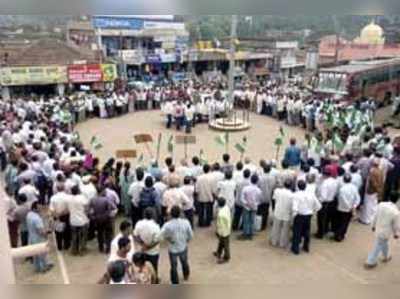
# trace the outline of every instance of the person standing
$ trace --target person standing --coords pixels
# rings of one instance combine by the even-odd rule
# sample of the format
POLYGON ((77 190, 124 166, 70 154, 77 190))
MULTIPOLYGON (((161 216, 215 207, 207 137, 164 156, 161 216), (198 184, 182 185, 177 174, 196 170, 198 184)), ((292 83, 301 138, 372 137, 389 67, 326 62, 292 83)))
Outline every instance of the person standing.
POLYGON ((239 238, 245 240, 252 240, 254 233, 254 225, 255 215, 257 211, 261 196, 261 191, 257 185, 259 180, 258 176, 255 173, 251 178, 251 184, 245 187, 242 192, 241 197, 241 202, 243 206, 243 235, 239 238))
POLYGON ((131 201, 131 216, 132 222, 133 228, 141 218, 139 204, 140 199, 140 195, 145 185, 144 184, 144 172, 142 168, 137 168, 136 171, 136 181, 133 182, 130 186, 128 192, 129 197, 130 195, 131 201))
POLYGON ((342 242, 345 238, 350 223, 354 213, 360 204, 361 200, 359 191, 357 187, 352 183, 352 177, 349 173, 344 176, 344 185, 339 189, 338 200, 338 204, 337 211, 335 219, 335 234, 334 239, 338 242, 342 242))
POLYGON ((382 196, 384 183, 383 180, 383 172, 379 168, 379 159, 374 159, 367 179, 365 199, 363 207, 361 211, 360 220, 361 224, 370 225, 374 218, 376 214, 378 203, 382 196))
POLYGON ((376 267, 378 263, 379 254, 383 254, 383 262, 387 263, 392 259, 389 252, 389 240, 393 235, 395 239, 399 239, 400 225, 400 212, 396 204, 398 200, 398 195, 392 194, 389 201, 383 202, 378 205, 377 213, 372 224, 372 230, 376 233, 376 238, 374 247, 373 251, 369 255, 367 261, 365 264, 365 269, 371 269, 376 267))
POLYGON ((112 219, 115 214, 118 208, 107 198, 106 193, 104 188, 99 188, 98 193, 99 194, 95 199, 90 202, 90 214, 94 222, 95 228, 97 234, 98 246, 99 252, 109 254, 111 245, 113 228, 112 225, 112 219))
POLYGON ((259 186, 262 193, 261 201, 258 210, 257 214, 262 217, 262 224, 261 229, 262 231, 266 229, 268 224, 269 212, 270 204, 272 200, 272 196, 276 185, 276 180, 275 176, 271 174, 271 167, 268 163, 262 166, 263 173, 261 175, 259 182, 259 186))
POLYGON ((236 183, 233 179, 233 174, 231 170, 229 170, 225 172, 225 180, 218 182, 217 188, 217 192, 218 198, 222 198, 226 200, 224 201, 230 210, 232 214, 234 210, 234 208, 236 195, 236 191, 237 187, 236 183))
POLYGON ((301 163, 301 152, 300 148, 296 145, 297 142, 295 138, 292 138, 290 141, 290 146, 286 149, 284 157, 284 161, 286 161, 287 162, 289 167, 294 168, 299 167, 301 163))
POLYGON ((230 239, 232 222, 231 217, 231 211, 230 207, 226 204, 226 200, 223 198, 218 198, 218 205, 217 226, 218 248, 214 255, 218 259, 218 263, 221 264, 228 263, 231 257, 230 252, 230 239))
POLYGON ((332 221, 334 216, 336 212, 336 206, 335 199, 337 195, 339 186, 338 181, 331 174, 329 170, 325 168, 323 172, 323 177, 322 181, 320 185, 317 189, 318 198, 323 206, 318 213, 317 218, 318 230, 316 236, 317 239, 323 239, 328 232, 332 229, 332 221))
POLYGON ((158 269, 160 253, 160 244, 161 231, 160 226, 156 223, 155 218, 155 213, 153 208, 147 208, 144 212, 144 219, 138 222, 134 230, 134 237, 135 241, 139 246, 141 251, 144 255, 145 260, 151 263, 155 271, 157 279, 157 283, 159 281, 158 276, 158 269))
POLYGON ((212 175, 210 172, 210 167, 207 163, 203 168, 204 174, 200 175, 197 179, 196 185, 195 189, 196 189, 198 195, 199 207, 198 215, 199 221, 199 227, 208 227, 211 225, 213 214, 213 203, 214 197, 213 199, 212 180, 212 175))
POLYGON ((57 185, 57 193, 53 195, 50 199, 49 210, 52 216, 55 221, 55 231, 58 250, 67 250, 70 248, 71 240, 71 233, 70 220, 68 208, 68 202, 71 195, 64 193, 64 185, 57 185))
POLYGON ((312 216, 321 209, 322 205, 318 200, 315 194, 306 190, 307 185, 305 181, 300 180, 297 185, 298 191, 294 193, 293 198, 292 210, 292 214, 294 218, 293 229, 293 235, 292 246, 291 250, 293 254, 298 255, 300 254, 300 245, 303 240, 303 250, 309 254, 310 248, 310 236, 311 224, 312 216))
MULTIPOLYGON (((250 185, 250 178, 251 174, 250 170, 247 169, 242 172, 243 171, 237 171, 236 174, 236 178, 235 180, 237 184, 236 193, 235 204, 232 229, 235 231, 239 230, 243 222, 242 217, 243 213, 243 209, 244 209, 242 204, 241 199, 242 192, 245 187, 250 185)), ((242 170, 243 166, 241 163, 236 166, 239 166, 242 170)))
POLYGON ((283 188, 277 188, 274 193, 273 197, 275 204, 273 226, 270 238, 271 245, 275 247, 286 248, 289 244, 290 225, 290 221, 292 217, 292 213, 293 199, 294 195, 292 191, 292 180, 285 180, 283 188))
POLYGON ((181 213, 181 209, 176 206, 171 209, 171 213, 172 219, 166 223, 164 225, 161 231, 161 238, 167 241, 168 245, 170 264, 171 268, 170 272, 171 284, 179 284, 178 265, 178 258, 182 266, 184 278, 185 281, 189 280, 190 272, 190 268, 188 258, 188 245, 193 237, 193 232, 190 224, 188 220, 180 218, 181 213))
POLYGON ((67 201, 67 205, 70 217, 69 219, 71 228, 71 251, 73 255, 82 255, 86 247, 87 235, 89 223, 88 212, 89 202, 85 196, 81 194, 78 186, 74 186, 71 190, 71 195, 67 201))
POLYGON ((130 249, 128 253, 127 254, 127 258, 130 262, 135 252, 134 241, 132 234, 132 224, 128 221, 122 221, 119 228, 120 229, 120 233, 112 240, 111 245, 110 256, 110 260, 111 260, 116 256, 119 249, 118 245, 120 240, 124 238, 128 239, 130 243, 130 249))
MULTIPOLYGON (((33 202, 32 204, 31 211, 27 215, 27 220, 26 218, 29 239, 28 240, 29 245, 33 245, 43 243, 47 241, 48 232, 45 227, 43 219, 39 212, 38 202, 33 202)), ((43 273, 47 272, 53 268, 53 265, 48 262, 47 258, 47 254, 42 254, 33 257, 33 262, 35 269, 36 273, 43 273)))

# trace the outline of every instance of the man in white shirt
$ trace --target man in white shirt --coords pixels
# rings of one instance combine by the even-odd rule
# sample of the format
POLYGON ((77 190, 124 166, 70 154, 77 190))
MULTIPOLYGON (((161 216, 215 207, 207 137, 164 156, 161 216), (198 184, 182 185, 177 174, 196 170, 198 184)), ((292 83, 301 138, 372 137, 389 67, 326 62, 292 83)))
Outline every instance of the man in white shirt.
POLYGON ((333 177, 328 169, 324 169, 323 174, 323 178, 321 183, 317 190, 318 198, 322 204, 322 208, 318 213, 317 221, 318 225, 318 230, 315 238, 322 239, 328 233, 333 223, 333 220, 336 212, 335 199, 337 195, 339 186, 337 179, 333 177))
POLYGON ((25 194, 27 198, 28 202, 32 203, 38 200, 39 192, 35 186, 31 183, 31 179, 27 178, 26 177, 23 181, 23 186, 19 189, 18 194, 25 194))
POLYGON ((139 167, 136 171, 136 178, 137 180, 133 182, 130 186, 128 192, 129 197, 130 195, 132 205, 131 212, 131 213, 132 222, 133 228, 136 224, 140 219, 142 215, 138 205, 140 199, 140 195, 145 185, 144 184, 144 171, 140 168, 139 167))
POLYGON ((87 213, 89 203, 86 197, 82 195, 78 186, 74 186, 71 190, 72 195, 68 199, 67 204, 70 216, 70 222, 72 234, 72 255, 82 255, 86 249, 87 233, 88 228, 89 220, 87 213))
POLYGON ((389 240, 393 235, 395 239, 399 239, 400 223, 400 212, 396 204, 398 200, 398 195, 392 194, 390 202, 383 202, 379 204, 377 213, 373 222, 372 228, 376 235, 376 239, 374 248, 372 252, 371 252, 365 265, 365 269, 371 269, 377 267, 378 259, 381 253, 383 254, 383 262, 388 263, 391 259, 389 251, 389 240))
POLYGON ((141 252, 145 255, 145 259, 151 263, 156 273, 156 277, 158 277, 158 268, 160 252, 160 240, 161 230, 159 225, 155 221, 155 213, 153 208, 147 208, 144 212, 144 219, 138 222, 134 230, 134 237, 135 241, 140 247, 141 252))
POLYGON ((235 205, 236 191, 237 186, 235 181, 233 179, 233 175, 231 171, 229 171, 225 173, 225 180, 218 182, 217 189, 218 198, 222 198, 225 199, 227 205, 231 211, 231 214, 233 214, 234 206, 235 205))
POLYGON ((304 180, 300 180, 297 185, 298 191, 294 193, 293 198, 292 213, 294 218, 293 229, 293 237, 292 246, 291 250, 293 254, 298 255, 300 254, 300 244, 303 239, 303 250, 308 253, 310 249, 310 236, 311 224, 312 216, 322 208, 321 204, 318 200, 315 194, 306 190, 306 184, 304 180))
POLYGON ((127 255, 127 260, 132 262, 132 258, 135 252, 134 241, 134 239, 132 233, 132 227, 131 223, 127 221, 123 221, 120 225, 120 233, 112 240, 110 250, 110 256, 109 261, 112 261, 116 259, 117 253, 119 249, 119 240, 123 238, 125 238, 129 239, 130 243, 130 250, 127 255))
POLYGON ((275 190, 273 197, 275 201, 275 205, 273 225, 270 240, 271 245, 275 247, 285 248, 289 245, 290 224, 292 216, 292 212, 293 200, 294 195, 292 191, 292 180, 288 180, 284 182, 284 188, 279 188, 275 190))
POLYGON ((196 191, 198 195, 199 209, 198 213, 199 223, 199 227, 208 227, 211 225, 213 214, 213 205, 214 197, 213 199, 212 179, 210 171, 210 165, 204 165, 203 170, 204 174, 200 175, 197 179, 196 186, 196 191))
POLYGON ((276 184, 276 180, 275 176, 271 172, 271 166, 268 164, 264 164, 262 168, 262 174, 260 175, 259 186, 262 192, 261 201, 258 210, 258 215, 262 217, 262 225, 261 230, 265 230, 267 227, 269 214, 269 210, 272 199, 272 196, 275 189, 276 184))
POLYGON ((339 189, 338 200, 338 204, 334 227, 335 235, 334 239, 338 242, 342 242, 345 238, 349 225, 353 215, 360 203, 360 194, 358 189, 352 182, 352 178, 350 174, 346 174, 344 177, 344 185, 339 189))
POLYGON ((49 210, 53 218, 56 222, 55 232, 57 245, 59 251, 66 250, 70 249, 71 241, 71 229, 69 221, 68 201, 70 200, 71 195, 64 192, 64 185, 57 185, 57 192, 50 199, 49 210))

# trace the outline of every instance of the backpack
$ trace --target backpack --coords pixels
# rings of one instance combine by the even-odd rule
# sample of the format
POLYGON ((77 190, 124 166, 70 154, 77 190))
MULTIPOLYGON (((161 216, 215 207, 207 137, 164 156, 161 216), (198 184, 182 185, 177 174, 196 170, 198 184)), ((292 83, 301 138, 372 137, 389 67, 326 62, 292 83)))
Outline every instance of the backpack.
POLYGON ((143 189, 140 195, 139 207, 142 209, 145 209, 149 207, 154 207, 156 204, 156 193, 154 188, 150 188, 152 189, 143 189))

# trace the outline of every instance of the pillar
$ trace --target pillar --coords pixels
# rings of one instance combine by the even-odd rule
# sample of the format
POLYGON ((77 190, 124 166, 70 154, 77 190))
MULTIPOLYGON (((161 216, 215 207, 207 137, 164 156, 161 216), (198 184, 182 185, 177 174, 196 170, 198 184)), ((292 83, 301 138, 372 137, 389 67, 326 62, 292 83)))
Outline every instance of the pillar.
POLYGON ((58 95, 62 97, 63 95, 64 97, 65 91, 65 84, 57 84, 57 91, 58 95))
POLYGON ((4 285, 5 284, 15 284, 15 276, 12 258, 11 255, 11 251, 7 220, 6 213, 6 207, 5 192, 1 183, 0 186, 0 196, 1 194, 0 203, 0 234, 1 238, 0 247, 0 263, 1 267, 0 276, 0 284, 4 285))
POLYGON ((3 99, 6 100, 10 100, 11 96, 10 95, 10 88, 8 86, 4 86, 1 90, 1 94, 3 99))

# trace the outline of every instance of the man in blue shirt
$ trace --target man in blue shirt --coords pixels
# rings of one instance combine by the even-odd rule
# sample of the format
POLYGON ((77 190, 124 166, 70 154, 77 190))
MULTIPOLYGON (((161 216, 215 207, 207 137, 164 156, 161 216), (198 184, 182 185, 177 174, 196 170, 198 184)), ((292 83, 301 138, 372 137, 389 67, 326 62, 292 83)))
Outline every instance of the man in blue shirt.
POLYGON ((286 150, 284 158, 284 162, 285 161, 288 163, 289 167, 297 167, 300 165, 301 161, 301 151, 299 147, 295 144, 297 143, 295 138, 292 138, 290 141, 290 145, 286 150))
POLYGON ((182 265, 183 272, 185 281, 189 280, 190 270, 188 259, 188 244, 193 237, 193 232, 190 224, 188 220, 180 218, 181 210, 178 206, 174 206, 171 210, 171 215, 172 219, 166 223, 164 225, 161 232, 162 239, 167 240, 168 245, 171 269, 170 273, 171 275, 171 284, 179 284, 178 265, 178 258, 182 265))
MULTIPOLYGON (((44 222, 42 218, 39 213, 38 205, 37 201, 32 204, 31 211, 27 214, 26 223, 29 237, 28 238, 29 245, 39 244, 47 242, 47 232, 45 229, 44 222)), ((48 263, 46 254, 33 257, 33 261, 35 268, 36 273, 44 273, 52 269, 53 265, 48 263)))

